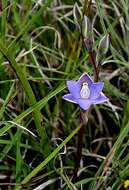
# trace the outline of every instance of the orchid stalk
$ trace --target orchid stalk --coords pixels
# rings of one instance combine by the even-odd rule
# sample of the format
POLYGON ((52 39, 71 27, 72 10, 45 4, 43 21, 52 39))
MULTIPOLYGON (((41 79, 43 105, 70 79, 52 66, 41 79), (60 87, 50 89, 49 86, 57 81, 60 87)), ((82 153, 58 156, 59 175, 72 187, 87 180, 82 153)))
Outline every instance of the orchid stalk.
MULTIPOLYGON (((94 72, 94 80, 86 73, 82 74, 78 81, 69 80, 66 84, 69 91, 69 93, 63 96, 63 99, 72 103, 79 105, 82 111, 81 112, 81 116, 83 124, 79 131, 78 130, 77 150, 76 154, 75 167, 73 175, 73 181, 76 181, 77 177, 78 170, 80 166, 80 162, 82 154, 82 147, 83 139, 85 132, 85 126, 87 125, 89 112, 90 112, 90 107, 93 105, 100 104, 105 102, 109 100, 108 99, 104 94, 102 91, 104 86, 103 82, 99 81, 99 71, 101 60, 97 59, 101 57, 99 53, 104 54, 107 52, 109 41, 108 43, 109 38, 105 36, 100 42, 99 47, 97 53, 93 50, 93 28, 92 24, 90 20, 87 16, 84 16, 80 25, 78 22, 79 28, 81 33, 85 48, 89 54, 89 59, 91 64, 92 64, 94 72), (104 49, 104 52, 100 50, 104 49)), ((76 16, 76 24, 77 22, 77 17, 76 12, 81 12, 76 4, 76 6, 74 9, 74 17, 76 16)))

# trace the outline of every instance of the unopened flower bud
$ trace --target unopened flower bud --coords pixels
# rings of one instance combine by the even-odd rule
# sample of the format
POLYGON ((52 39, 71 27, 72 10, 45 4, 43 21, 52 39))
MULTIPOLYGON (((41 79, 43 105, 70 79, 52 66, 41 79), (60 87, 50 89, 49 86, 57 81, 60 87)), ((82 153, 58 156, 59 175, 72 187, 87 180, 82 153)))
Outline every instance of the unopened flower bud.
POLYGON ((86 16, 83 17, 82 26, 82 34, 84 38, 87 38, 91 36, 92 34, 92 25, 88 17, 86 16))
POLYGON ((82 23, 82 35, 84 39, 85 46, 88 52, 91 52, 92 50, 93 42, 92 29, 92 25, 89 18, 86 16, 84 16, 82 23))
POLYGON ((107 35, 105 35, 100 41, 98 49, 99 53, 106 54, 108 50, 109 44, 109 34, 107 35))
POLYGON ((102 63, 106 53, 107 53, 109 46, 109 34, 104 36, 103 37, 100 41, 98 48, 97 55, 97 62, 102 63))

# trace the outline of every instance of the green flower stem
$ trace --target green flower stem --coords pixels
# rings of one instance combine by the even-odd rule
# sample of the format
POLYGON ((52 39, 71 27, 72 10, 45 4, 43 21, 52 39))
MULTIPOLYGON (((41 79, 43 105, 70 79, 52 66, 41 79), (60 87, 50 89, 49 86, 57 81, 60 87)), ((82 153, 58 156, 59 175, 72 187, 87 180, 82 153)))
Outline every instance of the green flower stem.
MULTIPOLYGON (((0 50, 1 52, 6 58, 9 62, 11 66, 15 72, 19 79, 23 87, 28 99, 29 105, 31 106, 35 104, 36 104, 36 99, 31 87, 24 73, 20 67, 17 63, 15 59, 5 46, 1 43, 0 44, 0 50)), ((39 109, 35 109, 37 110, 34 110, 33 114, 36 127, 38 135, 41 137, 42 141, 42 143, 49 144, 46 146, 44 146, 44 152, 45 156, 49 156, 48 155, 51 151, 51 147, 50 147, 47 135, 45 130, 41 125, 41 114, 39 109)))

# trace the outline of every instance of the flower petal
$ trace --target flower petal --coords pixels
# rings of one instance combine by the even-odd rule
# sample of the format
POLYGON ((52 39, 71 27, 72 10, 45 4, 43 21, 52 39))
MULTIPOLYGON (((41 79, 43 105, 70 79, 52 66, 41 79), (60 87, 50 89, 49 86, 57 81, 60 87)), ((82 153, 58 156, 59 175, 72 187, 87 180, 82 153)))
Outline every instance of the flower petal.
POLYGON ((78 98, 80 98, 80 91, 81 87, 78 83, 77 85, 77 82, 73 81, 67 81, 67 86, 69 90, 73 97, 78 98))
POLYGON ((62 97, 62 98, 67 101, 77 104, 77 103, 74 97, 70 94, 67 94, 62 97))
POLYGON ((81 85, 82 85, 83 82, 87 82, 90 86, 93 82, 93 81, 90 76, 86 73, 85 73, 82 75, 81 76, 77 83, 81 85))
POLYGON ((99 97, 104 85, 104 83, 102 82, 96 82, 98 83, 94 83, 89 86, 90 88, 91 93, 90 98, 91 99, 95 99, 99 97))
POLYGON ((100 104, 106 102, 104 101, 108 101, 108 98, 102 93, 97 99, 93 100, 93 104, 100 104))
POLYGON ((82 109, 87 110, 90 106, 92 102, 89 100, 82 99, 78 99, 77 101, 79 105, 82 109))

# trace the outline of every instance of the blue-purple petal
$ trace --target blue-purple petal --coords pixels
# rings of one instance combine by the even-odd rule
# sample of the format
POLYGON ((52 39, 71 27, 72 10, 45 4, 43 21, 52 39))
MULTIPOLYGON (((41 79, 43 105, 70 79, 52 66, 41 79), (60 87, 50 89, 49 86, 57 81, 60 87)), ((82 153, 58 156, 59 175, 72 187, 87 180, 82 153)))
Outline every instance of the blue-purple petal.
POLYGON ((78 83, 77 85, 77 82, 73 81, 67 81, 67 86, 70 92, 74 98, 80 98, 80 91, 81 87, 78 83))
POLYGON ((99 97, 104 85, 104 83, 102 82, 96 82, 98 83, 94 83, 89 86, 90 88, 91 96, 90 94, 90 99, 95 99, 99 97))
POLYGON ((81 99, 79 99, 77 100, 79 105, 82 109, 87 110, 90 106, 92 102, 89 100, 81 99))
POLYGON ((67 94, 62 97, 62 98, 67 101, 77 104, 76 100, 71 94, 67 94))
POLYGON ((89 75, 85 73, 82 75, 81 76, 77 83, 80 85, 82 85, 82 83, 87 82, 90 86, 93 82, 93 81, 89 75))
POLYGON ((105 102, 109 100, 108 99, 104 94, 101 94, 97 99, 93 100, 93 104, 100 104, 105 102))
POLYGON ((63 98, 64 99, 67 101, 77 104, 79 104, 79 105, 82 109, 86 110, 93 104, 98 104, 103 103, 109 99, 102 93, 102 91, 104 84, 103 82, 96 82, 95 84, 88 74, 84 73, 80 78, 78 81, 67 81, 67 85, 69 92, 69 94, 64 95, 63 98), (81 96, 82 88, 86 91, 88 87, 90 91, 90 95, 87 99, 81 96), (88 83, 88 86, 84 86, 84 82, 88 83))

